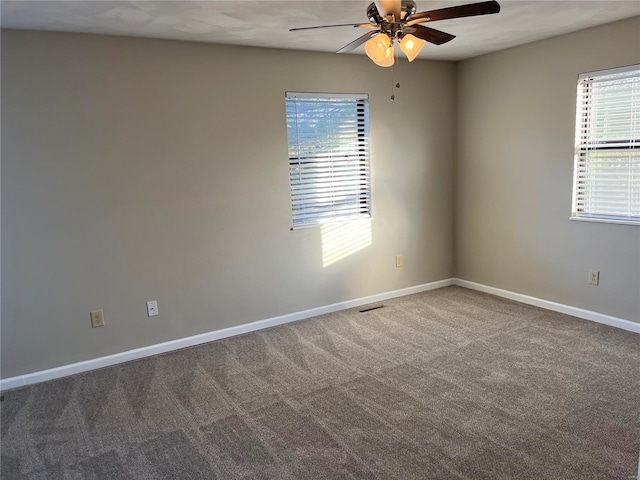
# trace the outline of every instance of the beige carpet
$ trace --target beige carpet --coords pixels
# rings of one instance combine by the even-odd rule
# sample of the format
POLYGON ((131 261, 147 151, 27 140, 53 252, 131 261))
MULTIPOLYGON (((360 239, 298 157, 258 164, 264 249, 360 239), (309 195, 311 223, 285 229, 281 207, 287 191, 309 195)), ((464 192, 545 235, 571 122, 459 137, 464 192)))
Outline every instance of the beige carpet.
POLYGON ((0 405, 2 478, 11 479, 559 479, 636 479, 640 446, 640 335, 460 288, 451 287, 384 302, 386 307, 362 313, 354 309, 8 392, 0 405))

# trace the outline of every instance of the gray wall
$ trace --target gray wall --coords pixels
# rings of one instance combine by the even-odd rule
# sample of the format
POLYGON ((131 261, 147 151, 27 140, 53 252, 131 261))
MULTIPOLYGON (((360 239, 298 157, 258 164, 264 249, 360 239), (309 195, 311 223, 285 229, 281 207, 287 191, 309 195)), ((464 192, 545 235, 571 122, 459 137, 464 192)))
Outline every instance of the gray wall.
POLYGON ((640 322, 640 227, 634 226, 570 221, 573 164, 576 82, 578 73, 640 63, 640 17, 514 48, 461 62, 458 66, 457 106, 455 260, 456 277, 634 321, 640 322), (600 286, 587 285, 588 269, 600 270, 600 286))
POLYGON ((391 76, 363 56, 305 53, 156 40, 20 31, 2 31, 2 98, 2 313, 1 376, 5 378, 301 310, 453 277, 453 163, 455 64, 419 61, 400 68, 402 87, 395 102, 390 102, 391 76), (313 229, 291 232, 284 97, 285 90, 370 93, 374 220, 360 232, 313 229), (370 233, 371 244, 328 266, 322 263, 354 240, 366 243, 370 233), (105 309, 106 328, 90 328, 89 310, 105 309), (145 301, 158 300, 160 316, 147 318, 145 301), (405 267, 395 268, 394 255, 403 254, 405 267))
POLYGON ((636 18, 455 63, 418 61, 404 66, 396 102, 390 102, 390 75, 362 56, 243 48, 170 41, 22 31, 2 31, 2 178, 2 311, 1 374, 4 378, 346 300, 448 278, 452 276, 640 322, 640 227, 570 221, 576 76, 581 72, 640 62, 640 18, 636 18), (356 232, 338 229, 291 231, 284 98, 285 90, 367 92, 371 98, 372 167, 374 220, 356 232), (108 326, 91 330, 88 311, 103 308, 108 326), (147 318, 145 301, 158 299, 160 316, 147 318), (326 266, 353 241, 364 247, 326 266), (586 284, 588 269, 601 270, 601 286, 586 284), (405 268, 394 268, 395 254, 404 254, 405 268))

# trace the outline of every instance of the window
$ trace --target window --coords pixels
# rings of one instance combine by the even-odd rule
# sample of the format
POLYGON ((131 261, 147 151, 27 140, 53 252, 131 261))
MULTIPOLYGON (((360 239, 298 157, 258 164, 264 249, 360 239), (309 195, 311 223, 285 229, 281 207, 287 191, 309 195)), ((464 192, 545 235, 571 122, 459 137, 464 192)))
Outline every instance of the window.
POLYGON ((640 64, 633 66, 583 74, 578 78, 576 118, 576 140, 572 219, 622 223, 640 224, 640 64))
POLYGON ((286 92, 286 110, 293 222, 293 229, 339 221, 346 221, 370 217, 369 133, 368 94, 331 94, 286 92))

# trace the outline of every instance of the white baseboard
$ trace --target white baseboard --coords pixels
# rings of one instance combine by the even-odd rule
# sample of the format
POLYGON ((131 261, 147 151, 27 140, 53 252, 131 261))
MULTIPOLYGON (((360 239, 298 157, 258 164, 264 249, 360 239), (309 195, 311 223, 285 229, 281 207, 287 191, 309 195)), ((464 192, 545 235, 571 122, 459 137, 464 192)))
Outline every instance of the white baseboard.
POLYGON ((0 390, 2 391, 63 377, 154 355, 168 352, 213 341, 301 320, 316 316, 386 300, 393 298, 455 285, 487 293, 584 319, 593 321, 640 334, 640 323, 549 301, 457 278, 443 280, 364 297, 262 320, 153 345, 80 362, 0 380, 0 390))
POLYGON ((463 287, 514 300, 523 303, 566 314, 580 318, 615 327, 640 334, 640 323, 638 323, 604 314, 566 305, 497 288, 469 281, 455 278, 454 284, 463 287))
POLYGON ((38 383, 121 363, 217 340, 251 332, 308 318, 385 300, 453 285, 455 280, 451 278, 443 280, 373 295, 275 317, 175 340, 123 352, 63 366, 4 379, 0 379, 0 390, 3 391, 27 385, 38 383))

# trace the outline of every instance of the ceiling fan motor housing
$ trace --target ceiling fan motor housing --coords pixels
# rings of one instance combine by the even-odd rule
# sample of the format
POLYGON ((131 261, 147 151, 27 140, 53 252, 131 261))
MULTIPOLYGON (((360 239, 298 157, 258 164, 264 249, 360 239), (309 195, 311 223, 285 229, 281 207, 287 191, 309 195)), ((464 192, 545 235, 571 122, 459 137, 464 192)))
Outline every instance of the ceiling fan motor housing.
MULTIPOLYGON (((367 17, 372 24, 377 26, 384 22, 384 21, 388 21, 388 18, 382 17, 379 12, 375 4, 376 3, 371 3, 367 10, 367 17)), ((416 12, 416 3, 412 0, 403 0, 401 3, 401 19, 394 19, 394 22, 397 22, 402 19, 403 20, 412 14, 416 12)))
POLYGON ((382 21, 383 19, 379 13, 375 4, 376 3, 371 3, 368 8, 367 11, 367 17, 371 23, 375 25, 379 25, 382 21))
MULTIPOLYGON (((495 0, 487 0, 471 4, 454 6, 416 13, 416 3, 412 0, 376 0, 367 8, 367 17, 370 23, 340 24, 316 26, 289 29, 292 31, 334 27, 343 27, 350 26, 370 29, 369 31, 340 49, 337 53, 344 53, 352 51, 363 44, 367 44, 380 34, 389 39, 385 48, 389 49, 396 40, 401 44, 405 41, 405 48, 400 47, 407 54, 407 58, 416 56, 424 44, 416 46, 415 42, 428 42, 435 45, 441 45, 454 39, 455 35, 422 25, 422 23, 481 15, 495 14, 500 12, 500 4, 495 0), (409 54, 407 50, 414 53, 409 54)), ((378 44, 383 40, 379 39, 378 44)))
POLYGON ((403 37, 405 33, 411 33, 416 29, 406 26, 406 22, 412 14, 416 12, 416 3, 412 0, 403 0, 401 3, 401 19, 396 19, 390 14, 385 17, 381 16, 375 3, 371 3, 367 10, 367 17, 372 24, 380 27, 380 32, 389 35, 392 39, 397 38, 399 39, 403 37))

